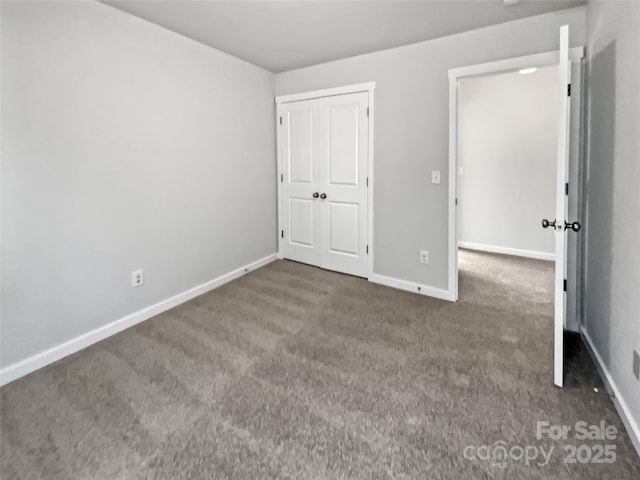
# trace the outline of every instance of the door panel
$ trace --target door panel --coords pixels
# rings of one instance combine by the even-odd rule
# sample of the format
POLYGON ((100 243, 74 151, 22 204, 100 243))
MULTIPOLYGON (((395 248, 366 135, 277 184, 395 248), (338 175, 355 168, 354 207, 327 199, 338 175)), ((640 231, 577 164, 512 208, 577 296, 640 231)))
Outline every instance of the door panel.
POLYGON ((289 133, 288 138, 290 154, 288 158, 289 180, 292 183, 313 183, 314 179, 313 128, 313 109, 305 109, 289 113, 289 133))
POLYGON ((290 220, 289 225, 290 235, 289 242, 310 247, 314 247, 314 216, 314 202, 308 199, 294 198, 290 198, 289 202, 290 208, 290 220))
POLYGON ((350 104, 348 105, 329 105, 329 113, 329 177, 329 183, 333 185, 347 185, 356 186, 358 182, 358 167, 359 163, 358 152, 358 104, 350 104))
POLYGON ((346 254, 354 256, 358 256, 359 237, 358 226, 359 208, 358 204, 338 202, 329 202, 329 230, 330 230, 328 251, 332 253, 346 254))
POLYGON ((316 139, 317 119, 317 108, 313 101, 291 103, 286 106, 282 116, 281 141, 283 161, 283 177, 282 200, 283 212, 281 242, 283 257, 317 266, 320 266, 320 205, 313 196, 319 187, 318 143, 316 139))

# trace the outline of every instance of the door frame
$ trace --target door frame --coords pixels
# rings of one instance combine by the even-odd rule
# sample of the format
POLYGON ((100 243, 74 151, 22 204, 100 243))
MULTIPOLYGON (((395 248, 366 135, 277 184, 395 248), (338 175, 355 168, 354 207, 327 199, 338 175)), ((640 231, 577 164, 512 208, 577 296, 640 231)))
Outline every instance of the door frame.
POLYGON ((276 108, 277 156, 277 178, 278 218, 278 246, 277 259, 283 259, 282 240, 280 233, 284 228, 282 224, 283 214, 283 178, 282 137, 281 119, 282 113, 282 105, 295 102, 347 94, 367 92, 369 104, 368 125, 368 160, 367 217, 367 241, 368 249, 367 272, 367 279, 372 280, 375 248, 373 244, 373 224, 374 220, 373 211, 374 205, 373 201, 374 177, 373 160, 374 132, 373 128, 375 111, 374 104, 374 93, 376 85, 375 81, 369 82, 311 91, 296 94, 280 95, 275 97, 276 108))
MULTIPOLYGON (((448 69, 449 85, 449 151, 448 214, 448 279, 447 298, 452 301, 458 301, 458 232, 457 223, 458 219, 457 204, 457 174, 458 154, 457 150, 458 128, 458 93, 459 81, 466 78, 499 74, 533 67, 540 68, 557 66, 559 62, 559 50, 517 57, 491 62, 448 69)), ((570 63, 580 62, 584 55, 584 47, 569 48, 570 63)))

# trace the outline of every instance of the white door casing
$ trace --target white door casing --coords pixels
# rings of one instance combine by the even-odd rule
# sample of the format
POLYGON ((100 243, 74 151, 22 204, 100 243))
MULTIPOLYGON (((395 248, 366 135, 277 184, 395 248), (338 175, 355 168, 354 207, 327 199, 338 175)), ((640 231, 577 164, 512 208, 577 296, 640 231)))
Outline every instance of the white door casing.
POLYGON ((370 118, 371 84, 364 84, 322 92, 313 92, 277 98, 278 107, 279 207, 279 256, 356 276, 369 277, 370 269, 371 202, 369 171, 371 160, 370 118))

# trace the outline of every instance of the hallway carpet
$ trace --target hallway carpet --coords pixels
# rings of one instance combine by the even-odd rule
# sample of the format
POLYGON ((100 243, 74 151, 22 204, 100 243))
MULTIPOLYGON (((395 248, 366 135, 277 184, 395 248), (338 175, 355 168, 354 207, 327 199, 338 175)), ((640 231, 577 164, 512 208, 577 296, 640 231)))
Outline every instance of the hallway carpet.
POLYGON ((461 251, 461 300, 454 304, 369 283, 364 280, 287 261, 276 262, 6 386, 1 389, 1 480, 26 479, 298 479, 436 479, 525 478, 640 479, 640 463, 607 394, 603 392, 592 364, 581 345, 573 347, 567 388, 559 389, 552 385, 552 265, 545 262, 461 251), (579 421, 613 424, 619 432, 614 441, 567 440, 536 439, 536 421, 572 426, 579 421), (565 464, 566 445, 594 444, 615 444, 616 461, 609 464, 565 464), (497 441, 511 452, 507 459, 486 457, 482 445, 494 446, 497 441), (553 452, 547 465, 541 455, 530 461, 519 455, 527 446, 553 452))

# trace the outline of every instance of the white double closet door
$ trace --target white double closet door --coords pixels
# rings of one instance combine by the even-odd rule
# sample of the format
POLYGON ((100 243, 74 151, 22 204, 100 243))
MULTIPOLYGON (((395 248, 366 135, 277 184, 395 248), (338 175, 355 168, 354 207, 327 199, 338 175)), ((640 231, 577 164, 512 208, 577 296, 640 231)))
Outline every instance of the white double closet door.
POLYGON ((368 224, 368 150, 369 146, 368 93, 363 92, 326 97, 283 104, 280 111, 282 124, 280 128, 282 182, 281 197, 281 227, 280 250, 283 257, 327 269, 364 277, 368 276, 368 224))

